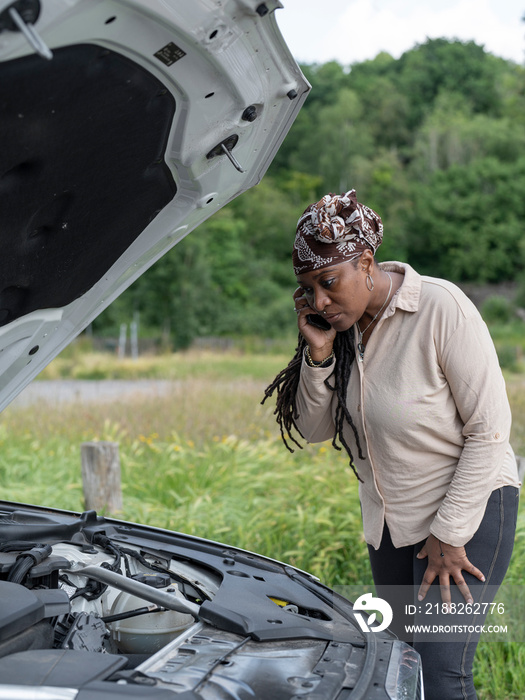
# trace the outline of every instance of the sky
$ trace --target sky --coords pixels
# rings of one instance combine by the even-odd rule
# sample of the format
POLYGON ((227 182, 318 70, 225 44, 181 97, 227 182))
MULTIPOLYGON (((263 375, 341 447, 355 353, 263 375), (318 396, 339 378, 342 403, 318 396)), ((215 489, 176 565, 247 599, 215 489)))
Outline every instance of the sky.
POLYGON ((344 66, 374 58, 380 51, 386 51, 395 58, 428 38, 442 37, 466 41, 473 40, 495 55, 525 65, 525 23, 520 20, 525 14, 525 0, 280 0, 285 8, 276 10, 277 21, 290 50, 299 63, 323 63, 335 59, 344 66))

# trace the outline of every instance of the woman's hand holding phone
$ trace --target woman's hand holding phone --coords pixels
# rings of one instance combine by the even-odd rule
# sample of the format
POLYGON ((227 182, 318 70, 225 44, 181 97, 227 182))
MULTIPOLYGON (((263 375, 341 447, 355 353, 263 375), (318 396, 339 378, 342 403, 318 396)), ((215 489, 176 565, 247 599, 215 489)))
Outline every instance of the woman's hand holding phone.
POLYGON ((300 332, 309 346, 312 359, 317 362, 324 360, 332 352, 333 342, 337 333, 324 318, 314 309, 309 305, 302 288, 298 286, 293 295, 295 308, 298 318, 298 327, 300 332))

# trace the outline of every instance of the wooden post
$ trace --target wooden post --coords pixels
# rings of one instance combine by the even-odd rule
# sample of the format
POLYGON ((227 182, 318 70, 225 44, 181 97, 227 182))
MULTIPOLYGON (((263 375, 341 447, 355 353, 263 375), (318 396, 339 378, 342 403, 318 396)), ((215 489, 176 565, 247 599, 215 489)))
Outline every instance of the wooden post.
POLYGON ((118 443, 110 442, 88 442, 81 445, 81 465, 84 497, 86 509, 112 514, 122 511, 121 473, 118 443))

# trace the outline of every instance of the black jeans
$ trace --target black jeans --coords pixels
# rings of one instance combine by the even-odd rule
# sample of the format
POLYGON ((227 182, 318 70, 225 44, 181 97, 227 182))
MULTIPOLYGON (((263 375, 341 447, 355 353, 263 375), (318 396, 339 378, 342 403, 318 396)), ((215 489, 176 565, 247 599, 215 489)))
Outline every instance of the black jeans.
MULTIPOLYGON (((386 523, 380 547, 377 551, 369 546, 370 561, 377 595, 390 603, 394 611, 394 618, 390 629, 414 646, 422 657, 424 683, 426 700, 476 700, 477 696, 473 685, 472 664, 480 634, 470 633, 453 637, 449 635, 435 641, 436 635, 407 637, 405 625, 431 622, 472 624, 474 619, 457 615, 426 616, 421 613, 440 600, 439 583, 436 579, 424 602, 418 604, 416 596, 427 566, 427 559, 417 559, 416 555, 424 544, 424 540, 416 545, 398 548, 393 546, 386 523), (415 609, 415 615, 409 618, 406 613, 415 609)), ((508 568, 513 547, 520 491, 515 487, 507 486, 496 490, 490 496, 483 519, 476 533, 465 546, 468 559, 485 574, 486 581, 482 582, 468 573, 463 573, 475 602, 490 603, 508 568)), ((453 602, 465 602, 456 586, 451 584, 453 602)), ((477 625, 482 624, 485 617, 477 614, 474 621, 477 625)))

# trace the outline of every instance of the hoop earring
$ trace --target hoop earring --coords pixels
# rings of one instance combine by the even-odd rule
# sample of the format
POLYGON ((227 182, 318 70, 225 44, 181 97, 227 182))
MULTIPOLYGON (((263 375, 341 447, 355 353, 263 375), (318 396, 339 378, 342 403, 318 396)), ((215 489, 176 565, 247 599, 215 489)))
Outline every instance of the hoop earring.
POLYGON ((374 288, 374 283, 373 279, 370 274, 371 273, 368 273, 365 281, 367 289, 371 292, 374 288))

